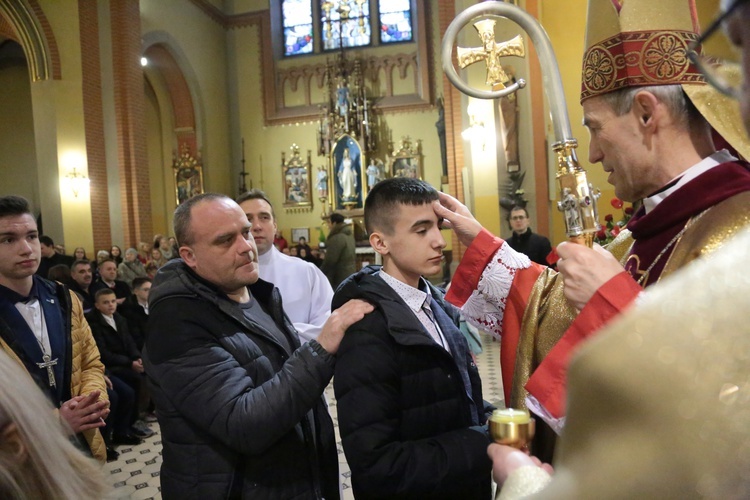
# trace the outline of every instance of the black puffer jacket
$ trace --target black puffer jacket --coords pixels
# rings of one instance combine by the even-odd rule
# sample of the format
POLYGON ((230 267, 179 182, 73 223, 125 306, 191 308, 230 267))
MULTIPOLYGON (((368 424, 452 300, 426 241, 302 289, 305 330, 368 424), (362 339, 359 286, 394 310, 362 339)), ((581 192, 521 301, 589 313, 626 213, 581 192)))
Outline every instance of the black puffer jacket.
POLYGON ((238 305, 195 274, 180 260, 173 260, 160 269, 150 295, 150 319, 144 359, 163 436, 162 494, 165 499, 273 498, 294 499, 338 499, 338 462, 332 422, 321 394, 333 374, 334 359, 315 340, 301 346, 295 331, 283 312, 280 294, 271 284, 260 280, 249 288, 254 298, 261 303, 285 333, 286 341, 296 350, 289 352, 261 326, 246 319, 238 305))
MULTIPOLYGON (((488 499, 491 495, 490 471, 491 464, 487 456, 488 437, 483 427, 472 427, 471 404, 476 404, 481 420, 486 418, 478 372, 468 353, 464 359, 456 359, 430 338, 420 322, 394 290, 378 276, 373 275, 379 268, 371 265, 344 282, 334 296, 333 309, 354 298, 362 298, 376 305, 376 310, 348 329, 338 352, 334 385, 338 406, 338 417, 345 455, 352 472, 352 484, 356 499, 381 498, 488 499), (466 363, 471 381, 473 403, 468 399, 456 362, 466 363)), ((457 323, 457 310, 443 301, 443 296, 437 289, 431 288, 432 294, 457 323)))
POLYGON ((532 261, 545 266, 549 265, 547 261, 547 257, 552 250, 550 242, 546 237, 533 233, 531 228, 527 228, 526 232, 520 235, 514 232, 510 238, 506 240, 513 249, 528 256, 532 261))

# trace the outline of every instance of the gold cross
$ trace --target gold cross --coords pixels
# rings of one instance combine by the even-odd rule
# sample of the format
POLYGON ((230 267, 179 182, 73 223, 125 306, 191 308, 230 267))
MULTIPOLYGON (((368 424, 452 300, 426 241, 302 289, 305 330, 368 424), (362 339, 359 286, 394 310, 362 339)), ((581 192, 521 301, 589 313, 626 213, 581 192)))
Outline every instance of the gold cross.
POLYGON ((499 58, 505 56, 525 57, 523 38, 519 35, 508 41, 499 43, 495 41, 494 29, 496 21, 492 19, 486 19, 473 24, 483 44, 481 47, 465 48, 457 47, 458 61, 460 68, 464 68, 479 61, 484 60, 487 68, 486 84, 492 87, 493 91, 502 90, 510 80, 500 64, 499 58))

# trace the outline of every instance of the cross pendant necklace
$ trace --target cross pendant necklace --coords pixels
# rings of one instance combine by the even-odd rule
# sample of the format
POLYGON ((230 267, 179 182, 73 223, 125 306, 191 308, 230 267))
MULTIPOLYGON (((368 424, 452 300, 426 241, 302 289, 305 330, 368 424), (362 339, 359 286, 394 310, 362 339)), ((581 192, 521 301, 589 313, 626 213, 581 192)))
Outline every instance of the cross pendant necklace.
POLYGON ((57 359, 51 359, 51 356, 45 352, 43 352, 43 363, 36 363, 41 370, 46 368, 50 387, 56 388, 56 382, 54 372, 52 367, 57 365, 57 359))

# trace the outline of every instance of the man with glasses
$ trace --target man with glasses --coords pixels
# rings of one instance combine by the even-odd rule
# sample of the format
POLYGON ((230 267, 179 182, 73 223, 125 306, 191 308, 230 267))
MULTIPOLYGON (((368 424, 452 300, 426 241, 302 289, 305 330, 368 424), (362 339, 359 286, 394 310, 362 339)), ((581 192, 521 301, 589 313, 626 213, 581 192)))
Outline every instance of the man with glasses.
POLYGON ((551 245, 549 239, 543 236, 534 233, 529 226, 529 219, 528 212, 525 207, 519 206, 514 206, 510 211, 508 218, 509 224, 513 232, 511 238, 507 241, 510 246, 518 252, 527 255, 532 261, 542 265, 547 265, 547 257, 551 251, 551 245))
MULTIPOLYGON (((750 330, 746 313, 750 288, 750 278, 740 269, 750 247, 750 228, 743 229, 715 253, 679 271, 675 276, 651 289, 633 309, 600 334, 571 367, 568 420, 552 482, 534 498, 750 498, 750 448, 747 441, 750 434, 750 365, 746 356, 750 350, 750 330)), ((704 39, 720 25, 742 57, 744 84, 728 86, 741 101, 746 131, 750 133, 750 0, 721 1, 723 16, 704 34, 704 39)), ((524 454, 492 444, 489 451, 494 461, 496 479, 521 494, 531 494, 545 483, 544 475, 524 454)))
MULTIPOLYGON (((712 127, 745 156, 750 155, 750 145, 744 135, 736 103, 705 84, 699 70, 686 57, 689 45, 697 40, 694 1, 677 0, 589 0, 581 98, 585 124, 590 132, 589 161, 601 164, 619 199, 632 202, 643 200, 642 206, 607 251, 568 243, 558 246, 560 276, 526 261, 498 239, 476 229, 458 235, 469 246, 454 277, 448 299, 464 307, 464 315, 489 331, 502 335, 501 356, 506 399, 514 408, 527 405, 558 431, 564 426, 568 364, 580 345, 629 307, 644 289, 697 258, 711 253, 750 220, 750 172, 747 165, 725 150, 717 151, 711 133, 712 127)), ((535 454, 546 460, 552 458, 547 439, 537 443, 535 454)), ((438 208, 438 214, 460 228, 455 213, 438 208)), ((447 206, 463 210, 455 202, 445 197, 447 206)))

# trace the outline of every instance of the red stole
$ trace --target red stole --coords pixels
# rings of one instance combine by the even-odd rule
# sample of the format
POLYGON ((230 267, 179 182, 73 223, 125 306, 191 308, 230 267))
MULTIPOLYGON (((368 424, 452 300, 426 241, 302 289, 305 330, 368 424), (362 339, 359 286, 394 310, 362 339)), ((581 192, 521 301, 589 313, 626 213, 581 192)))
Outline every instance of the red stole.
POLYGON ((635 241, 626 264, 625 268, 637 282, 643 274, 653 264, 646 280, 641 285, 647 286, 656 282, 676 245, 679 234, 691 218, 697 216, 707 209, 739 193, 750 190, 750 171, 746 163, 729 162, 718 165, 692 180, 667 197, 647 215, 642 207, 628 223, 627 227, 631 232, 635 241))

